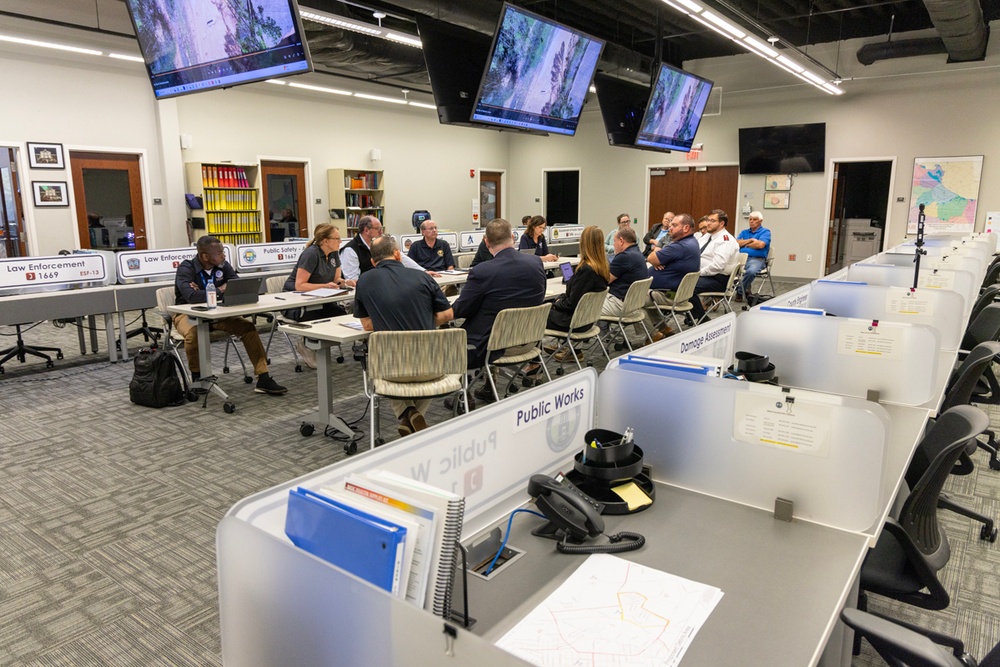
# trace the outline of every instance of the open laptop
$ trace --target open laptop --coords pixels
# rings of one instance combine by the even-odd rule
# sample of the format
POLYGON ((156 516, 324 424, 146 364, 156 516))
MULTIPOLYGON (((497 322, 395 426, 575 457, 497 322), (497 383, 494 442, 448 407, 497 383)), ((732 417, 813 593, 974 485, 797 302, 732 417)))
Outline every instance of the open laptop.
POLYGON ((568 262, 564 262, 559 264, 562 274, 564 283, 568 282, 573 275, 574 271, 572 265, 568 262))
POLYGON ((519 249, 518 251, 523 254, 528 255, 536 255, 536 249, 531 248, 528 248, 524 249, 519 249))
POLYGON ((237 277, 229 280, 225 291, 222 295, 222 303, 226 306, 233 306, 253 304, 258 302, 261 282, 261 277, 237 277))

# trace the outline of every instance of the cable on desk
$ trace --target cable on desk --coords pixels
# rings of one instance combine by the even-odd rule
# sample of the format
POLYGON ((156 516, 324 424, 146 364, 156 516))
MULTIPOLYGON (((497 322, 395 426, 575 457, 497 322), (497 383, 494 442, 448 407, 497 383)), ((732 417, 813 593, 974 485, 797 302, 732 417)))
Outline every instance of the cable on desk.
POLYGON ((528 513, 544 518, 548 518, 542 514, 533 510, 523 509, 516 509, 509 515, 505 535, 496 554, 483 574, 489 575, 498 559, 503 552, 509 538, 511 530, 513 517, 519 513, 528 513))
POLYGON ((570 544, 565 538, 555 546, 560 553, 571 554, 616 553, 621 553, 640 549, 645 543, 645 537, 641 534, 625 531, 607 536, 611 544, 570 544))

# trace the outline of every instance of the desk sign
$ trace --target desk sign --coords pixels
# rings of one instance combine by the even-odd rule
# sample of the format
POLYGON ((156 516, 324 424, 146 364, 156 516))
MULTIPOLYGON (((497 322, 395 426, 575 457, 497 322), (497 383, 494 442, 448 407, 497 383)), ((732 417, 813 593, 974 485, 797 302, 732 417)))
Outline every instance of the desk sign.
POLYGON ((579 240, 585 227, 581 225, 554 225, 547 227, 546 233, 549 243, 562 243, 579 240))
POLYGON ((299 256, 305 247, 306 242, 287 242, 238 245, 236 249, 236 267, 238 271, 253 269, 266 269, 271 267, 295 264, 299 256))
MULTIPOLYGON (((422 234, 407 234, 396 237, 401 254, 407 254, 412 244, 423 240, 422 234)), ((454 253, 458 247, 458 237, 456 233, 452 232, 442 232, 438 234, 438 238, 448 243, 454 253)), ((463 232, 463 237, 469 233, 463 232)))
POLYGON ((158 250, 126 251, 117 254, 118 270, 119 277, 122 281, 174 275, 180 263, 185 260, 194 257, 197 251, 193 246, 158 250))
POLYGON ((60 284, 75 284, 101 282, 106 278, 106 266, 104 257, 99 254, 76 254, 10 259, 0 260, 0 288, 18 288, 60 284))
POLYGON ((477 250, 479 245, 483 238, 485 231, 483 230, 471 230, 461 232, 459 236, 459 249, 462 251, 473 251, 477 250))

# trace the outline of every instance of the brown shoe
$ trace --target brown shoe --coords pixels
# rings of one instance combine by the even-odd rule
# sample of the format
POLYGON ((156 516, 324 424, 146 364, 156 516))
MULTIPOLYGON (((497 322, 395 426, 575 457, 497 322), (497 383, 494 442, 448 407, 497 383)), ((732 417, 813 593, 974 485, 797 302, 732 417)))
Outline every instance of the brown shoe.
POLYGON ((414 429, 407 416, 405 415, 399 419, 398 428, 398 432, 400 437, 405 437, 413 433, 414 429))
POLYGON ((411 425, 413 432, 421 431, 427 428, 428 426, 424 417, 420 412, 415 409, 411 409, 408 416, 410 425, 411 425))

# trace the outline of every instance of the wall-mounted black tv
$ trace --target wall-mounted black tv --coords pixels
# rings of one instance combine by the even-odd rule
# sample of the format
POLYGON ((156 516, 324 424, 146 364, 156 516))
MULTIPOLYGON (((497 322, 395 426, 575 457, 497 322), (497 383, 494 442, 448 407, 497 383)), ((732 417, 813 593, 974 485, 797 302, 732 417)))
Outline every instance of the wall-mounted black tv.
POLYGON ((221 3, 203 0, 126 0, 156 99, 160 99, 312 71, 312 65, 303 35, 296 0, 227 0, 221 3))
POLYGON ((802 173, 825 171, 825 123, 808 124, 745 128, 739 128, 740 174, 802 173))
POLYGON ((494 125, 524 128, 569 135, 574 134, 605 42, 581 32, 508 4, 504 4, 486 69, 483 74, 471 120, 494 125))
POLYGON ((609 144, 613 146, 636 148, 635 142, 650 94, 650 87, 630 81, 621 79, 599 72, 593 80, 609 144))
POLYGON ((492 42, 491 36, 466 28, 418 14, 415 19, 422 46, 422 51, 439 117, 441 124, 473 125, 471 119, 476 94, 480 85, 492 42))
POLYGON ((714 82, 662 63, 652 86, 652 90, 641 126, 635 142, 637 146, 690 152, 714 82))

